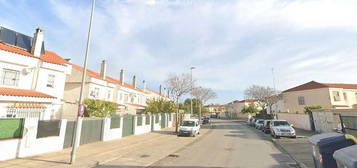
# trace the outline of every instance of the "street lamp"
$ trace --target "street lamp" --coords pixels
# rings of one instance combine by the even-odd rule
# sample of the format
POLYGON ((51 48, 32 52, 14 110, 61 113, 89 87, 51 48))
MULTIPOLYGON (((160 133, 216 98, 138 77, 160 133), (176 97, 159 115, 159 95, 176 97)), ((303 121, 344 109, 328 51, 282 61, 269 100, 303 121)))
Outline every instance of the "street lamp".
POLYGON ((195 70, 195 67, 191 67, 190 69, 191 75, 191 97, 190 101, 191 99, 190 104, 190 113, 192 116, 193 112, 193 105, 191 104, 193 104, 192 100, 193 96, 192 97, 193 83, 193 74, 192 73, 194 68, 195 70))
POLYGON ((82 77, 81 84, 78 112, 76 120, 75 130, 72 142, 72 150, 71 155, 70 162, 72 165, 75 161, 76 156, 77 146, 79 146, 80 137, 81 133, 82 122, 82 118, 84 110, 83 99, 83 92, 86 76, 87 67, 87 63, 89 52, 90 45, 91 33, 92 23, 94 15, 95 3, 96 0, 92 0, 92 7, 91 11, 89 27, 87 39, 85 54, 82 77))

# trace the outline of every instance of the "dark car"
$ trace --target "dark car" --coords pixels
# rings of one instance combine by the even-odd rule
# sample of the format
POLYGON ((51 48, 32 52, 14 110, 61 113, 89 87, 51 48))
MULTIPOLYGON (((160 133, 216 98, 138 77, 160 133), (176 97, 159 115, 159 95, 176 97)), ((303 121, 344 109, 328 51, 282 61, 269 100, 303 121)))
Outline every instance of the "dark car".
POLYGON ((210 118, 206 117, 202 119, 202 124, 208 124, 210 122, 210 118))
POLYGON ((262 131, 267 134, 270 133, 270 124, 271 120, 265 120, 262 128, 262 131))

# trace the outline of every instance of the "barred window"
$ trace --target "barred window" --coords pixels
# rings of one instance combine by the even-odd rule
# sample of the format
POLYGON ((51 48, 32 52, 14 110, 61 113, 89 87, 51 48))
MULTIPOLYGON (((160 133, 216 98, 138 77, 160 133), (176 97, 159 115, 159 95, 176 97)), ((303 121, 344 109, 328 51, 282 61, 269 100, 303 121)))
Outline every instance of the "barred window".
POLYGON ((7 69, 3 69, 3 71, 1 79, 1 84, 3 85, 14 86, 18 86, 19 76, 19 71, 7 69))
POLYGON ((55 79, 55 75, 49 74, 48 77, 47 83, 47 87, 54 88, 55 79))

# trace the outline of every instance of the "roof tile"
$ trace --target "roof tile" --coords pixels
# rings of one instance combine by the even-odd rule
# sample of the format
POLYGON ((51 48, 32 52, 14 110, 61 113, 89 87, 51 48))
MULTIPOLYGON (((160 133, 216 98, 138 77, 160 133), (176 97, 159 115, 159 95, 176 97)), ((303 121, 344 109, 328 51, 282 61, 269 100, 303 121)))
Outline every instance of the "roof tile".
POLYGON ((36 91, 24 89, 20 89, 6 88, 0 88, 0 95, 5 96, 16 96, 27 97, 31 97, 48 98, 56 98, 54 97, 49 95, 36 91))

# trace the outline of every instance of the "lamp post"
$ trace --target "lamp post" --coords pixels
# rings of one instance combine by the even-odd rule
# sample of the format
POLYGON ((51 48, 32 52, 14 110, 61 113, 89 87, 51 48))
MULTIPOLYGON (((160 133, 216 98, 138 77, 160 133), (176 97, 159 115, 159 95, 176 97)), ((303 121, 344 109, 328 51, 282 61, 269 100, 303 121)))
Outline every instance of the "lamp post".
POLYGON ((72 142, 72 150, 71 154, 70 163, 72 164, 75 162, 76 156, 77 147, 79 144, 81 132, 82 122, 83 113, 84 109, 83 100, 83 92, 86 76, 87 67, 87 63, 89 52, 90 45, 91 33, 92 23, 94 15, 95 3, 96 0, 92 0, 92 5, 90 19, 89 28, 87 38, 86 48, 84 61, 83 70, 82 76, 80 93, 79 102, 78 112, 76 120, 75 130, 72 142))
POLYGON ((192 116, 193 112, 193 103, 192 98, 193 98, 192 94, 193 86, 193 74, 192 73, 194 68, 195 70, 195 67, 191 67, 190 69, 191 75, 191 92, 190 107, 190 113, 192 116))

